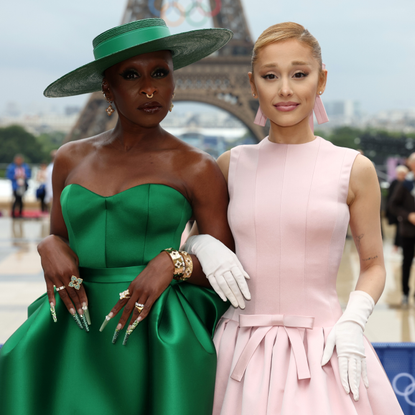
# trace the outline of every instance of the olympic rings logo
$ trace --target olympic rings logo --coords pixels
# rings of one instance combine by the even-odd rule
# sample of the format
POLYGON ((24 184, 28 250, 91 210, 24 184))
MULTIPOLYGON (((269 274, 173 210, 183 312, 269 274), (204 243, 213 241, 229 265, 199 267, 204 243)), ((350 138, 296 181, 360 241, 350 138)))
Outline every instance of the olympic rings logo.
POLYGON ((415 391, 415 379, 411 374, 407 373, 401 373, 397 375, 396 375, 392 382, 392 385, 395 392, 398 396, 400 396, 404 397, 406 402, 410 405, 415 407, 415 402, 410 399, 410 395, 412 395, 415 391), (412 382, 402 391, 400 391, 397 386, 397 381, 402 378, 407 378, 412 382))
POLYGON ((222 5, 220 0, 215 0, 215 8, 209 12, 209 7, 204 5, 201 0, 193 0, 186 8, 177 1, 172 1, 166 2, 159 11, 155 6, 155 0, 149 0, 148 6, 150 11, 154 16, 163 18, 170 27, 176 27, 182 24, 186 20, 191 25, 195 27, 203 26, 209 18, 216 16, 220 12, 222 5), (173 14, 178 17, 174 20, 169 18, 166 16, 173 14), (202 17, 201 19, 196 19, 195 16, 198 12, 202 17))

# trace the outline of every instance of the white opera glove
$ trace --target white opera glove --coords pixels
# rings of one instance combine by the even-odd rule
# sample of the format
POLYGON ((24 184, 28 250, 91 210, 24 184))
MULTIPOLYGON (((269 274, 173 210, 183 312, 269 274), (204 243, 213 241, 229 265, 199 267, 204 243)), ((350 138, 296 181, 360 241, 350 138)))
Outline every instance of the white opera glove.
POLYGON ((221 242, 215 238, 206 234, 192 236, 188 238, 183 248, 187 252, 196 255, 208 280, 213 288, 223 301, 229 300, 234 307, 245 308, 244 296, 249 301, 251 298, 250 291, 245 280, 250 278, 243 268, 240 262, 234 253, 221 242))
POLYGON ((375 303, 372 297, 367 293, 363 291, 354 291, 350 295, 346 309, 342 315, 334 326, 327 339, 322 360, 322 367, 331 359, 334 348, 336 346, 341 382, 346 393, 352 392, 354 400, 358 402, 359 396, 359 391, 360 379, 362 376, 364 385, 368 388, 369 384, 367 373, 366 360, 363 334, 366 323, 374 308, 375 303))

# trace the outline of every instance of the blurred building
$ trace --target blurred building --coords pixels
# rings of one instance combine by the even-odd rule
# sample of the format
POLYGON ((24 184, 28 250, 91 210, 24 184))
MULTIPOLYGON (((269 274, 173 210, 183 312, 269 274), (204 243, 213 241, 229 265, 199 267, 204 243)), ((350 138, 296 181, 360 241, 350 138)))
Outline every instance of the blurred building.
POLYGON ((6 127, 10 125, 21 125, 29 132, 35 135, 56 131, 67 133, 71 130, 79 115, 81 108, 76 106, 65 107, 63 112, 48 111, 40 110, 40 109, 35 112, 29 113, 21 111, 17 105, 18 104, 9 103, 4 111, 0 115, 0 127, 6 127))
POLYGON ((324 102, 325 107, 330 120, 331 126, 348 125, 352 125, 356 124, 360 122, 362 113, 361 110, 360 103, 356 101, 350 100, 340 100, 338 101, 330 101, 324 102))

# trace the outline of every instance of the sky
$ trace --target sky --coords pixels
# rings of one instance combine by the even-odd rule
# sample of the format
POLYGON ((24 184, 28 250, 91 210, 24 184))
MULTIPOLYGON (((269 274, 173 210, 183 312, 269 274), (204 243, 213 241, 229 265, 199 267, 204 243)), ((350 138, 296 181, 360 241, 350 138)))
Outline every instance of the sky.
MULTIPOLYGON (((241 0, 254 42, 262 31, 273 24, 285 21, 293 21, 304 25, 318 40, 322 48, 323 60, 328 70, 328 84, 322 99, 331 101, 349 99, 360 102, 363 111, 370 114, 385 110, 415 108, 415 75, 411 71, 415 70, 415 0, 408 0, 241 0)), ((41 108, 47 110, 75 105, 82 106, 86 102, 87 96, 53 99, 43 97, 43 91, 47 85, 66 73, 93 60, 92 39, 102 32, 121 23, 127 0, 17 0, 1 0, 0 5, 0 89, 0 114, 11 101, 28 112, 41 108)), ((170 30, 174 33, 195 29, 187 23, 170 30)), ((186 7, 191 5, 191 0, 177 0, 186 7)))

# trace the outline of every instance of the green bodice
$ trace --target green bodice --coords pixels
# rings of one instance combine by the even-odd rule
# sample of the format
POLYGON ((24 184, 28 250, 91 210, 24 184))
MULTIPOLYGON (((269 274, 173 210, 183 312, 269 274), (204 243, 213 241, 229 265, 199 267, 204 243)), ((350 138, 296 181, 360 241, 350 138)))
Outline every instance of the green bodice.
POLYGON ((103 197, 79 185, 71 184, 64 188, 61 197, 62 210, 69 237, 71 248, 78 254, 80 267, 97 268, 107 268, 145 265, 165 248, 173 247, 179 248, 180 240, 183 230, 192 213, 191 206, 185 197, 178 191, 168 186, 157 184, 145 184, 134 187, 109 197, 103 197))

